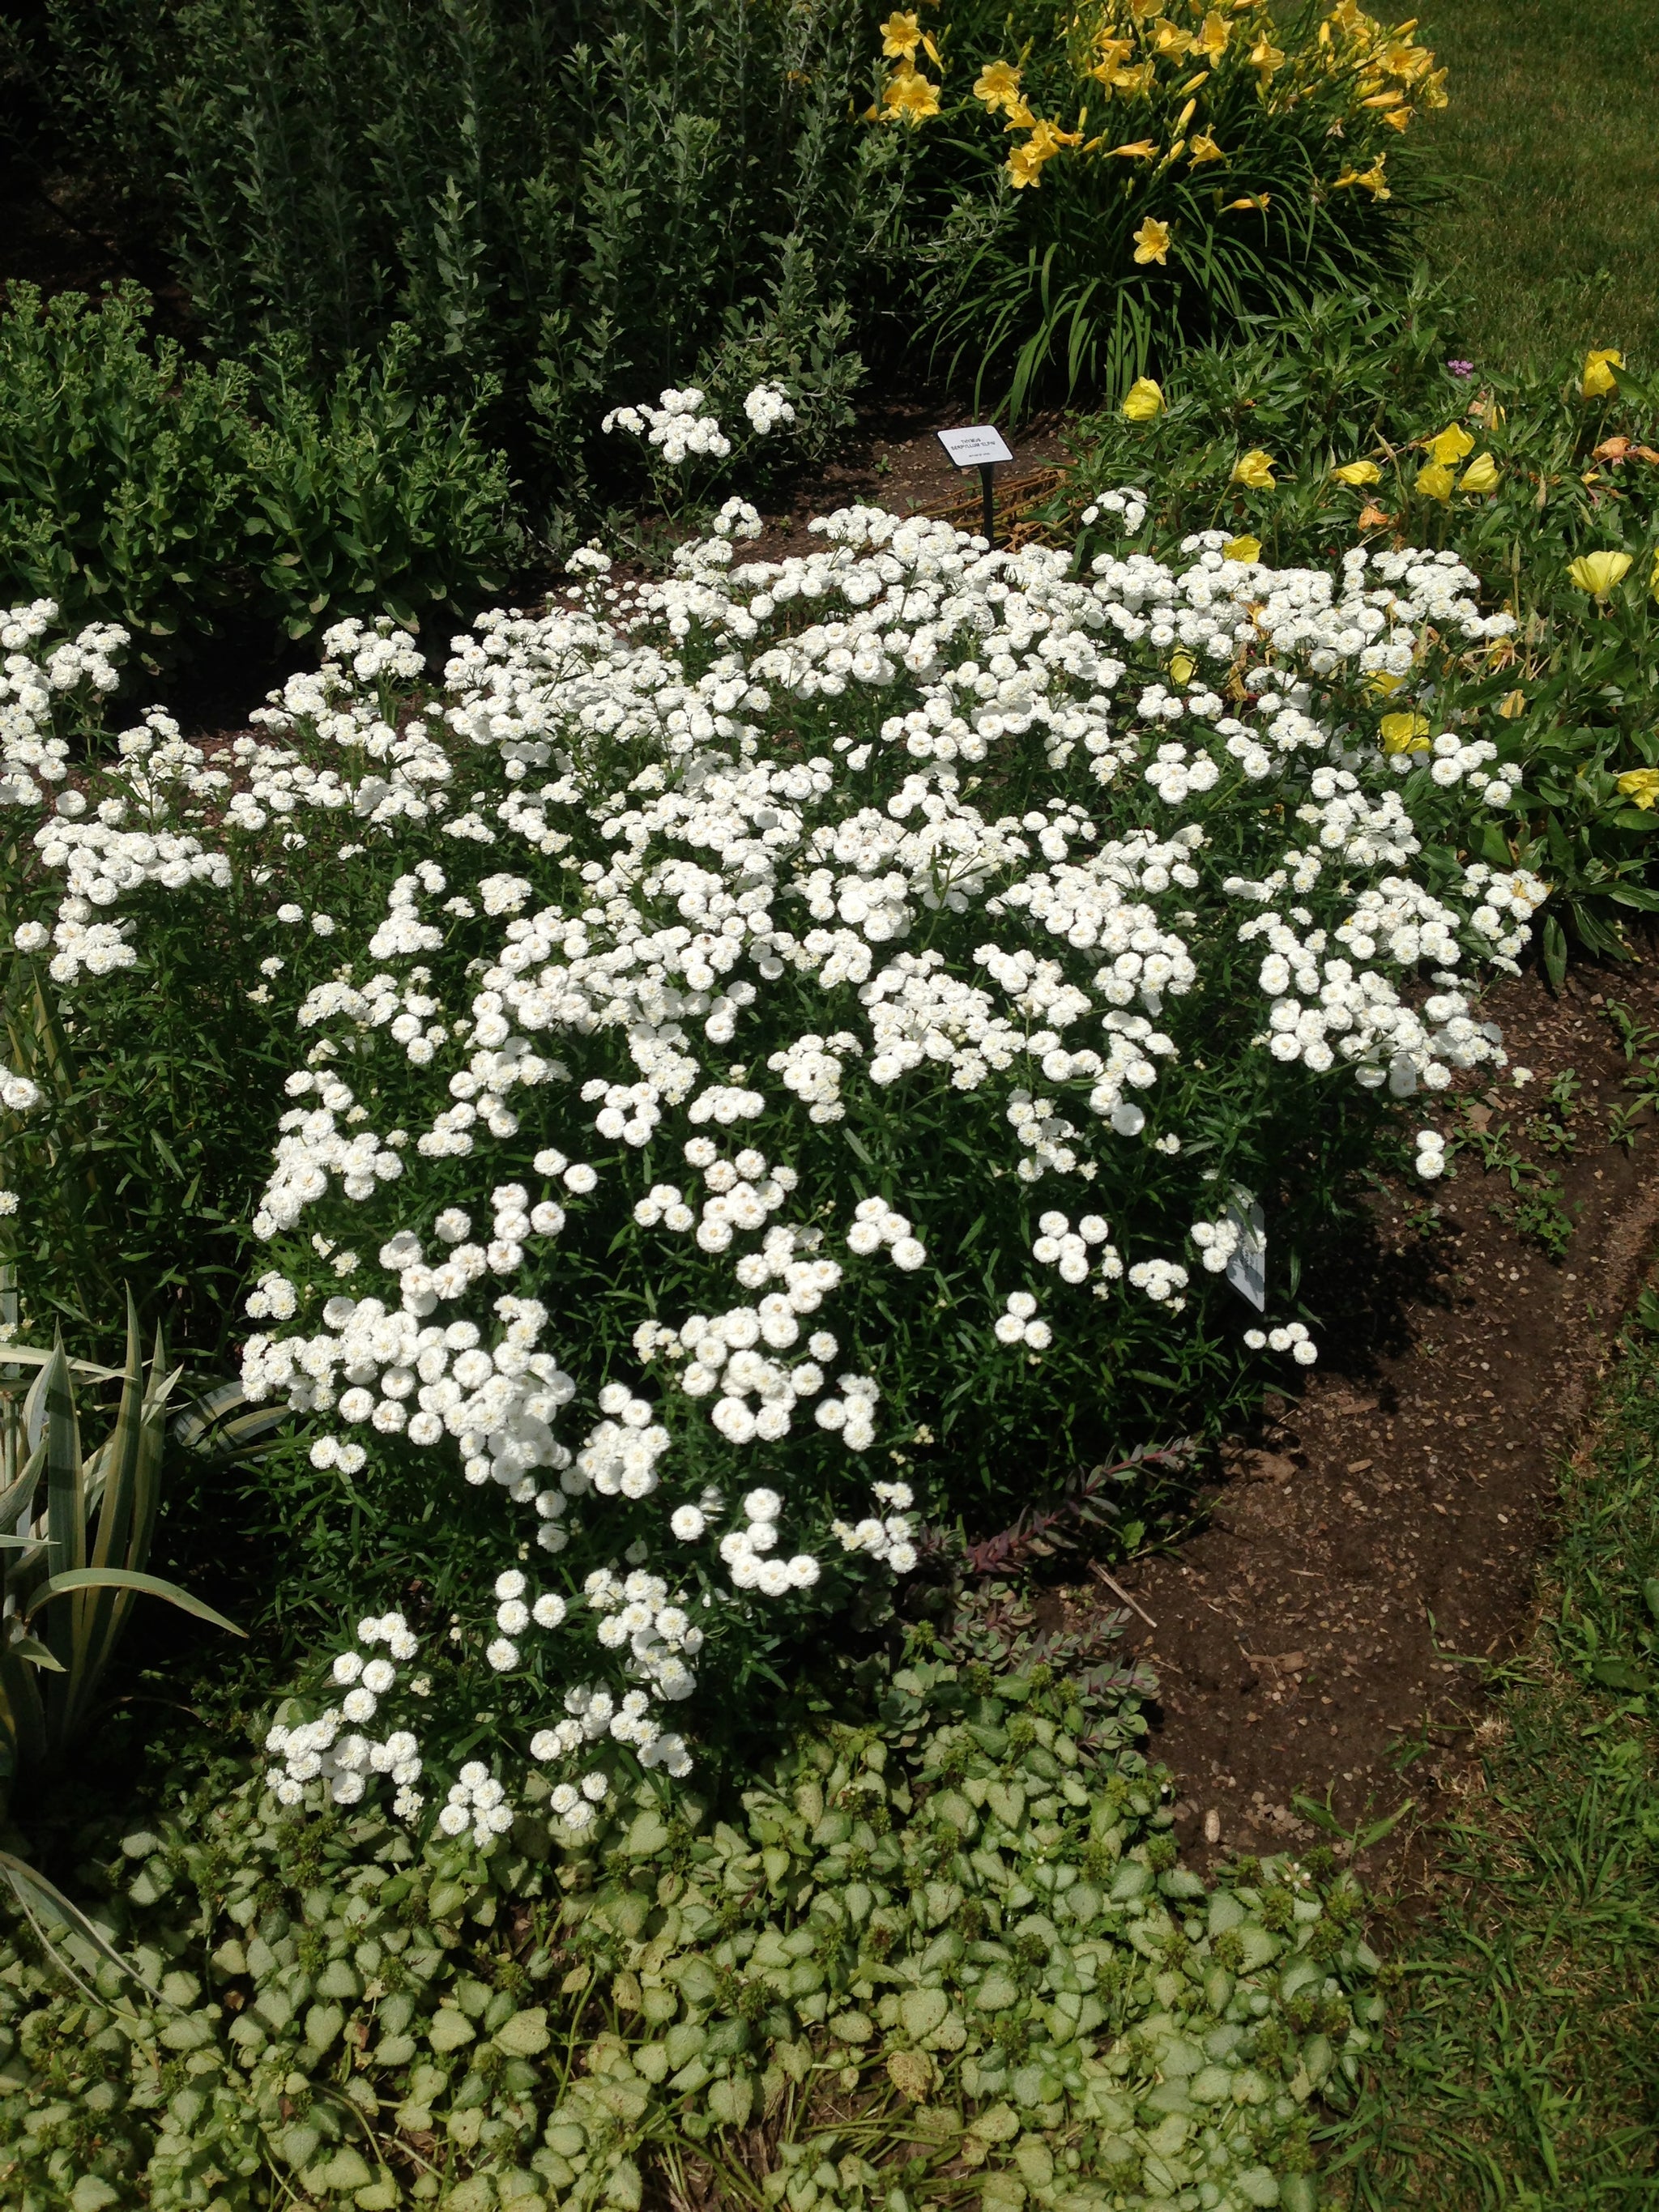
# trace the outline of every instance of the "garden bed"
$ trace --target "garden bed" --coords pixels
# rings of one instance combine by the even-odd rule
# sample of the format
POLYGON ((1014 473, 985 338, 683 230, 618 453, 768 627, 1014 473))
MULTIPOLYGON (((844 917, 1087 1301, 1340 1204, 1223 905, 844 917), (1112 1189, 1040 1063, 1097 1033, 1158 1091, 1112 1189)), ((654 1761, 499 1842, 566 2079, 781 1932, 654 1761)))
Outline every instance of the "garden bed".
MULTIPOLYGON (((1130 1638, 1161 1682, 1155 1747, 1176 1776, 1178 1834, 1194 1854, 1282 1848, 1317 1837, 1293 1805, 1297 1794, 1323 1803, 1351 1830, 1414 1797, 1420 1810, 1464 1765, 1479 1715, 1482 1662, 1507 1654, 1527 1631, 1538 1557, 1549 1540, 1559 1460, 1588 1410, 1613 1335, 1641 1281, 1659 1211, 1650 1133, 1628 1149, 1608 1138, 1606 1118, 1631 1071, 1606 1010, 1610 1000, 1649 1020, 1659 1013, 1659 976, 1650 966, 1613 974, 1579 970, 1554 997, 1535 971, 1488 994, 1513 1060, 1534 1071, 1525 1093, 1477 1086, 1467 1094, 1528 1161, 1554 1168, 1577 1224, 1563 1260, 1553 1261, 1493 1210, 1514 1203, 1507 1176, 1465 1150, 1455 1180, 1436 1188, 1388 1187, 1370 1206, 1371 1239, 1352 1243, 1310 1296, 1328 1314, 1321 1370, 1259 1434, 1224 1453, 1227 1480, 1211 1494, 1210 1526, 1170 1556, 1144 1561, 1121 1579, 1157 1626, 1132 1620, 1130 1638), (1553 1159, 1521 1126, 1565 1068, 1583 1079, 1571 1155, 1553 1159)), ((1104 1589, 1064 1593, 1068 1621, 1117 1601, 1104 1589)))

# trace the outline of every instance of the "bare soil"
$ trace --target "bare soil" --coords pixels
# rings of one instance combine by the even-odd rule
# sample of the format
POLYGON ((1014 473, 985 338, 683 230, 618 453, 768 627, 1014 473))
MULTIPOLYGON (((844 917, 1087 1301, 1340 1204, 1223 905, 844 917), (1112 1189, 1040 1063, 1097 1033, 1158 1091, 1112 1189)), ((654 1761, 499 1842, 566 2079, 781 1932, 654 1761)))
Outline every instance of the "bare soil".
MULTIPOLYGON (((1129 1617, 1127 1643, 1159 1677, 1152 1747, 1176 1778, 1178 1836, 1196 1861, 1329 1840, 1293 1807, 1296 1794, 1328 1806, 1350 1829, 1415 1800, 1419 1820, 1462 1773, 1481 1715, 1483 1663, 1513 1650, 1528 1627, 1538 1559, 1550 1541, 1559 1465, 1586 1417, 1622 1316, 1640 1287, 1659 1220, 1659 1131, 1644 1109, 1633 1148, 1610 1140, 1607 1121, 1631 1072, 1605 1006, 1617 1000, 1649 1022, 1659 1018, 1659 960, 1624 969, 1575 970, 1559 997, 1534 973, 1488 994, 1513 1061, 1535 1072, 1533 1084, 1471 1087, 1463 1095, 1523 1158, 1559 1173, 1574 1232, 1559 1262, 1516 1234, 1510 1178, 1464 1150, 1452 1177, 1381 1192, 1369 1209, 1369 1226, 1304 1293, 1325 1316, 1320 1364, 1298 1396, 1272 1401, 1261 1431, 1225 1448, 1205 1529, 1170 1556, 1146 1559, 1117 1577, 1149 1620, 1129 1617), (1568 1068, 1583 1080, 1565 1154, 1540 1144, 1540 1109, 1552 1079, 1568 1068)), ((1069 1625, 1116 1601, 1093 1584, 1060 1594, 1069 1625)))

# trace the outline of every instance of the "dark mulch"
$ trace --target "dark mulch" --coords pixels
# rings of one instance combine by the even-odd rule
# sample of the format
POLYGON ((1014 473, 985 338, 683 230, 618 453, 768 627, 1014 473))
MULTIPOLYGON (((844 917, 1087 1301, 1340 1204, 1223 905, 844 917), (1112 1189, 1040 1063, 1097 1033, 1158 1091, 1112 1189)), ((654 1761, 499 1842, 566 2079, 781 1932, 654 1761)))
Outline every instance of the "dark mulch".
MULTIPOLYGON (((1560 1459, 1585 1418, 1621 1317, 1639 1287, 1659 1219, 1659 1139, 1645 1111, 1633 1152, 1609 1141, 1607 1121, 1630 1072, 1604 1005, 1616 999, 1650 1022, 1659 1017, 1659 960, 1624 971, 1579 970, 1558 998, 1532 973, 1490 995, 1513 1060, 1536 1073, 1522 1101, 1506 1083, 1488 1093, 1522 1155, 1559 1171, 1577 1229, 1559 1263, 1516 1237, 1509 1178, 1463 1153, 1454 1181, 1392 1190, 1370 1206, 1368 1228, 1306 1296, 1325 1316, 1320 1365, 1297 1397, 1273 1401, 1261 1431, 1227 1449, 1203 1534, 1119 1577, 1156 1627, 1131 1618, 1129 1641, 1160 1677, 1153 1749, 1175 1771, 1181 1839, 1199 1857, 1327 1840, 1292 1806, 1296 1793, 1329 1805, 1351 1826, 1415 1798, 1419 1814, 1462 1767, 1480 1717, 1482 1662, 1513 1650, 1529 1625, 1538 1559, 1550 1543, 1560 1459), (1568 1067, 1583 1079, 1571 1158, 1545 1153, 1523 1127, 1553 1076, 1568 1067)), ((1094 1586, 1063 1594, 1070 1622, 1116 1602, 1094 1586)))

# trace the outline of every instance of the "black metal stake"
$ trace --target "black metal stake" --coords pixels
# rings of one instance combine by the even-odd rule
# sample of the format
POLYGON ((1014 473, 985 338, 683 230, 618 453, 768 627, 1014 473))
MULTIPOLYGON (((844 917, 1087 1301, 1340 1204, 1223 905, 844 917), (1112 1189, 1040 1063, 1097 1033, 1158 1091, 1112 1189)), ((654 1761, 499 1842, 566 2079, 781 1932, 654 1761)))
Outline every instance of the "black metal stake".
POLYGON ((988 546, 994 546, 994 464, 985 463, 979 465, 982 498, 982 529, 988 546))

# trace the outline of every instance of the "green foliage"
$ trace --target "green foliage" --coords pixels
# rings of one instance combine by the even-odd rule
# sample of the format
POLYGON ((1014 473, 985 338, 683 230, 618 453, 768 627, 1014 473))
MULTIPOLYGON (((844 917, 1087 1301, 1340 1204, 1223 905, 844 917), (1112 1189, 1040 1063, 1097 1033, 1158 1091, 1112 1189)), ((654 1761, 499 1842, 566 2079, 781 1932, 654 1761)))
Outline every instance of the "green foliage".
POLYGON ((641 1788, 582 1856, 560 1856, 534 1816, 486 1861, 436 1844, 422 1856, 378 1821, 279 1818, 256 1782, 204 1790, 104 1861, 95 1917, 143 1972, 137 1992, 78 1935, 53 1936, 82 1982, 76 1987, 20 1932, 0 1963, 0 2148, 18 2212, 53 2212, 91 2176, 88 2204, 145 2202, 161 2212, 213 2199, 231 2212, 307 2195, 375 2209, 440 2198, 453 2207, 638 2206, 645 2189, 701 2179, 764 2205, 925 2203, 972 2185, 988 2205, 1120 2212, 1206 2181, 1232 2203, 1311 2207, 1306 2114, 1353 2078, 1382 2015, 1357 1888, 1277 1860, 1206 1886, 1176 1862, 1165 1784, 1128 1746, 1143 1724, 1128 1704, 1090 1727, 1047 1670, 979 1686, 926 1660, 895 1677, 878 1724, 808 1735, 727 1815, 641 1788))
POLYGON ((1118 410, 1085 419, 1073 436, 1074 470, 1054 512, 1063 529, 1107 486, 1146 486, 1149 538, 1218 527, 1259 541, 1267 561, 1322 561, 1347 542, 1450 548, 1504 593, 1521 627, 1514 639, 1460 657, 1437 679, 1432 726, 1480 731, 1524 766, 1524 822, 1518 836, 1490 838, 1486 859, 1530 866, 1553 885, 1542 945, 1548 973, 1559 983, 1571 944, 1605 958, 1626 956, 1627 923, 1659 908, 1650 872, 1659 753, 1651 708, 1659 668, 1655 580, 1659 540, 1659 398, 1651 381, 1615 365, 1601 392, 1582 357, 1470 381, 1446 367, 1452 325, 1444 298, 1420 276, 1402 304, 1381 292, 1334 294, 1285 316, 1264 319, 1243 343, 1196 349, 1171 364, 1153 420, 1132 422, 1118 410), (1620 578, 1599 597, 1571 573, 1581 556, 1606 551, 1625 556, 1620 578), (1234 478, 1241 457, 1255 451, 1272 459, 1274 481, 1255 488, 1234 478), (1490 458, 1492 489, 1463 488, 1470 468, 1490 458), (1334 472, 1368 464, 1370 480, 1351 485, 1334 472))
POLYGON ((504 461, 482 445, 478 423, 487 390, 446 410, 416 400, 410 386, 419 342, 407 327, 392 329, 372 363, 351 359, 320 386, 303 374, 295 340, 278 339, 240 363, 186 364, 173 341, 148 336, 149 300, 137 287, 125 287, 96 307, 73 293, 42 304, 33 287, 15 284, 0 323, 0 597, 55 599, 67 621, 117 621, 151 643, 180 631, 211 629, 228 614, 257 615, 296 637, 345 614, 388 611, 411 627, 428 604, 472 601, 501 586, 514 548, 504 461))
POLYGON ((692 380, 720 392, 753 362, 790 372, 806 459, 841 427, 860 370, 843 307, 856 249, 881 219, 847 100, 867 14, 856 0, 530 0, 526 5, 210 0, 182 10, 156 0, 55 0, 52 46, 61 112, 89 166, 129 190, 163 235, 210 341, 227 355, 292 331, 315 368, 373 349, 399 320, 416 331, 426 389, 471 394, 482 375, 499 379, 514 459, 568 507, 596 458, 614 475, 617 456, 596 434, 606 408, 692 380))
POLYGON ((1541 2203, 1554 2212, 1633 2212, 1651 2203, 1656 2181, 1650 2030, 1659 1986, 1659 1492, 1654 1476, 1659 1384, 1659 1299, 1644 1291, 1609 1391, 1595 1447, 1565 1463, 1562 1482, 1563 1540, 1545 1587, 1543 1622, 1517 1659, 1492 1674, 1496 1698, 1477 1735, 1479 1784, 1459 1797, 1455 1817, 1432 1837, 1441 1878, 1426 1918, 1413 1912, 1407 1990, 1397 2033, 1369 2075, 1351 2118, 1331 2130, 1330 2179, 1353 2212, 1455 2205, 1476 2212, 1541 2203))
POLYGON ((0 1585, 4 1594, 4 1641, 0 1645, 0 1790, 8 1790, 21 1769, 61 1758, 86 1730, 137 1595, 155 1595, 222 1628, 234 1626, 203 1601, 146 1571, 158 1509, 167 1407, 179 1373, 166 1373, 159 1340, 146 1374, 142 1364, 137 1312, 128 1297, 126 1367, 115 1372, 68 1360, 60 1342, 52 1352, 9 1343, 4 1349, 8 1380, 32 1366, 35 1380, 20 1407, 15 1386, 0 1391, 0 1585), (75 1375, 92 1382, 119 1381, 122 1389, 112 1425, 94 1451, 83 1453, 74 1390, 75 1375))

